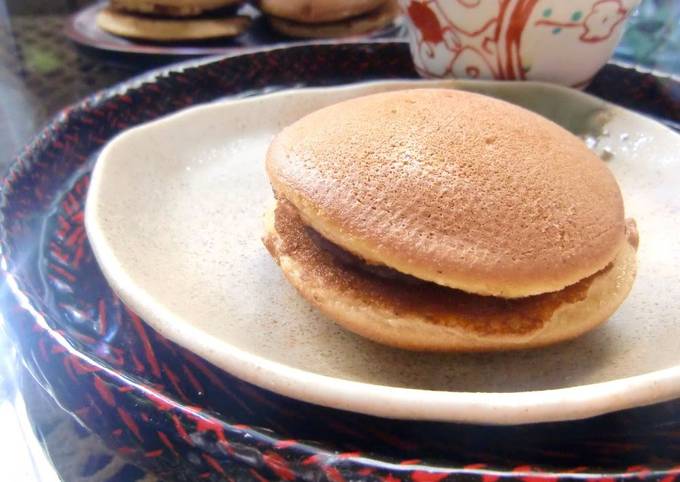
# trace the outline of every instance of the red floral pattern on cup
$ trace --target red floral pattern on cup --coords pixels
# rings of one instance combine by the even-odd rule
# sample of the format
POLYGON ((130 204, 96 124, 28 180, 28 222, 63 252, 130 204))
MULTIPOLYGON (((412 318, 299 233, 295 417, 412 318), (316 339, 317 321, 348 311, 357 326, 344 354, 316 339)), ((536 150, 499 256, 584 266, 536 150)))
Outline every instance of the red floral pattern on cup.
POLYGON ((619 38, 624 20, 639 0, 502 0, 399 0, 410 21, 411 33, 411 48, 416 67, 422 75, 433 77, 458 77, 521 80, 530 79, 555 81, 572 85, 583 85, 606 62, 619 38))

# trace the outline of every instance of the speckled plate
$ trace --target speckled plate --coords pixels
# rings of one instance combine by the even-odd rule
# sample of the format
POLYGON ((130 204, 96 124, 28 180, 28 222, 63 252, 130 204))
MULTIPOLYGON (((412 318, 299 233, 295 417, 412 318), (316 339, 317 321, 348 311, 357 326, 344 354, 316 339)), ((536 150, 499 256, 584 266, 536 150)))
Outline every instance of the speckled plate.
MULTIPOLYGON (((201 64, 181 65, 132 80, 95 95, 60 113, 20 155, 5 178, 0 196, 0 270, 6 282, 0 284, 0 320, 13 338, 25 365, 56 402, 118 453, 169 481, 292 480, 337 481, 467 481, 474 482, 636 479, 670 482, 680 479, 680 399, 576 421, 497 426, 390 419, 323 407, 286 397, 238 379, 158 333, 115 296, 98 267, 85 232, 83 209, 93 167, 102 147, 125 130, 189 107, 229 97, 252 97, 291 87, 322 87, 377 79, 416 78, 407 45, 400 43, 374 43, 313 45, 260 51, 201 64)), ((673 80, 610 64, 596 76, 588 91, 603 98, 645 113, 671 126, 680 121, 679 85, 673 80)))
POLYGON ((680 200, 675 191, 680 182, 680 136, 657 123, 574 90, 539 83, 423 82, 381 82, 331 88, 290 90, 250 99, 224 101, 188 110, 129 131, 112 141, 100 155, 92 177, 85 218, 88 236, 105 275, 122 300, 164 335, 238 377, 281 394, 330 407, 393 418, 511 424, 574 419, 665 400, 680 394, 680 325, 671 321, 680 318, 680 217, 680 200), (494 95, 536 110, 583 136, 606 159, 621 185, 628 215, 637 218, 642 239, 637 280, 631 295, 606 325, 577 340, 551 348, 515 353, 462 355, 413 353, 381 346, 347 332, 313 310, 286 281, 261 243, 263 213, 273 201, 264 170, 264 154, 275 132, 307 113, 341 100, 379 91, 430 86, 456 87, 494 95))

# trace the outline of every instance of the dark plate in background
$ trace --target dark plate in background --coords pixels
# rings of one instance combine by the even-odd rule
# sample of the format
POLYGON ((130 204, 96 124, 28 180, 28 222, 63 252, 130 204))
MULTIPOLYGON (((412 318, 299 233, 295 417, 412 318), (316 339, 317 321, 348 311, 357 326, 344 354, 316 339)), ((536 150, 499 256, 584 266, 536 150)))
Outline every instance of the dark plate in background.
MULTIPOLYGON (((96 265, 85 235, 82 211, 93 161, 103 145, 123 130, 183 108, 229 96, 249 96, 286 87, 335 85, 374 79, 416 78, 406 44, 384 42, 297 46, 234 56, 209 63, 182 66, 124 84, 89 98, 58 116, 19 157, 5 180, 0 205, 0 260, 7 282, 0 293, 2 313, 29 369, 58 402, 116 451, 170 480, 411 480, 420 482, 461 479, 493 482, 500 478, 529 480, 617 477, 672 481, 680 478, 680 401, 676 401, 575 422, 502 427, 387 420, 323 408, 282 397, 237 380, 155 333, 113 295, 96 265)), ((680 119, 677 82, 609 64, 598 74, 588 91, 605 99, 648 114, 672 124, 680 119)))
MULTIPOLYGON (((237 49, 251 48, 261 46, 270 46, 298 42, 303 39, 293 39, 280 34, 270 28, 266 19, 257 9, 247 3, 237 10, 237 14, 250 16, 253 20, 252 24, 248 30, 241 35, 231 39, 219 39, 197 42, 179 42, 169 43, 134 41, 113 35, 99 28, 96 23, 97 14, 109 3, 105 1, 87 7, 71 16, 66 25, 66 34, 74 41, 84 46, 112 52, 170 56, 176 57, 183 56, 197 56, 225 54, 237 49)), ((406 29, 403 20, 400 16, 388 27, 375 32, 365 37, 372 38, 398 38, 405 37, 406 29)))

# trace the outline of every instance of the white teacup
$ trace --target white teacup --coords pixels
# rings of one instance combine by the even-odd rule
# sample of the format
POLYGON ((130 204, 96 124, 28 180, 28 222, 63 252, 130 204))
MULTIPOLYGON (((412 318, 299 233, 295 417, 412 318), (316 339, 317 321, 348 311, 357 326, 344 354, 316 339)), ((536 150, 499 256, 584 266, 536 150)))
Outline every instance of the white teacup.
POLYGON ((411 51, 417 70, 426 77, 442 77, 548 81, 578 87, 584 87, 611 55, 622 34, 625 20, 641 0, 399 0, 402 8, 408 19, 411 51))

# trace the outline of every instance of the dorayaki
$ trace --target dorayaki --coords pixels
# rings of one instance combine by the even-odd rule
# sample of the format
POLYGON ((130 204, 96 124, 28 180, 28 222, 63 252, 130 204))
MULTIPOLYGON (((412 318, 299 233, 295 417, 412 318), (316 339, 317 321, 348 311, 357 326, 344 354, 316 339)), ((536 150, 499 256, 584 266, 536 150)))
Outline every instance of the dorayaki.
POLYGON ((416 350, 479 351, 519 349, 546 345, 576 337, 606 320, 626 298, 635 278, 638 236, 633 220, 626 221, 620 188, 606 165, 580 139, 553 122, 523 108, 487 96, 451 89, 417 89, 375 94, 346 101, 315 111, 282 130, 273 140, 266 157, 266 168, 277 202, 267 217, 264 243, 292 285, 312 304, 343 327, 381 343, 416 350))

